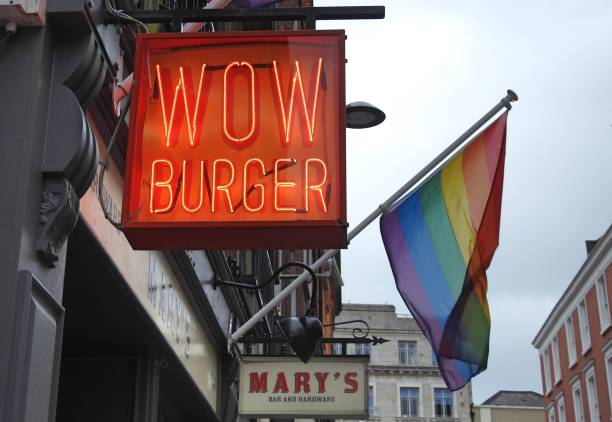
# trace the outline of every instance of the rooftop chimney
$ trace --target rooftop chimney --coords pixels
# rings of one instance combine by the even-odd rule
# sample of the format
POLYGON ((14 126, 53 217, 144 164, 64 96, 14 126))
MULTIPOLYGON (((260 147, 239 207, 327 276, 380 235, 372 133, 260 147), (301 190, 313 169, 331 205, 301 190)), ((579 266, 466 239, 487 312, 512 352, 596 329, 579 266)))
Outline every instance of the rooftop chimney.
POLYGON ((590 256, 591 253, 598 243, 601 238, 600 239, 594 240, 586 240, 585 243, 586 243, 587 257, 590 256))

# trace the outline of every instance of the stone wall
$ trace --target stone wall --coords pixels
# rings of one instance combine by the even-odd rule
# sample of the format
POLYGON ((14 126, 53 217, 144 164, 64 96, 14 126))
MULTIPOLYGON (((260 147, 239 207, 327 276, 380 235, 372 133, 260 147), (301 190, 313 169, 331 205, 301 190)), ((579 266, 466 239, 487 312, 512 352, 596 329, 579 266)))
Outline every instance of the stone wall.
MULTIPOLYGON (((369 337, 375 336, 386 338, 388 342, 371 347, 370 352, 369 385, 373 387, 374 406, 369 420, 384 422, 395 422, 399 420, 428 421, 446 421, 467 422, 471 421, 470 409, 472 404, 472 392, 470 384, 460 390, 453 393, 453 409, 451 418, 436 418, 434 410, 434 388, 447 388, 433 359, 432 348, 413 318, 407 315, 397 315, 393 305, 354 304, 342 304, 342 311, 336 318, 336 322, 360 319, 366 321, 370 328, 369 337), (419 410, 418 417, 400 417, 400 391, 401 387, 415 387, 419 389, 419 410), (416 365, 400 365, 398 341, 417 341, 417 356, 416 365)), ((353 329, 360 324, 350 324, 336 327, 333 337, 351 337, 353 329)), ((355 353, 355 347, 351 344, 346 351, 350 354, 355 353)))

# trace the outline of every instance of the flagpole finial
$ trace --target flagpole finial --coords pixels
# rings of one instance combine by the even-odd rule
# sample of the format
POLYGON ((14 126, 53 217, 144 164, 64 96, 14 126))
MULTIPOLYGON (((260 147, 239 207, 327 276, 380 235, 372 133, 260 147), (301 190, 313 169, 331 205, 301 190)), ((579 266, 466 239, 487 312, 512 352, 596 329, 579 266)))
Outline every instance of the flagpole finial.
POLYGON ((508 88, 506 97, 505 97, 501 100, 504 104, 509 111, 512 107, 511 102, 518 101, 518 96, 513 90, 509 89, 508 88))

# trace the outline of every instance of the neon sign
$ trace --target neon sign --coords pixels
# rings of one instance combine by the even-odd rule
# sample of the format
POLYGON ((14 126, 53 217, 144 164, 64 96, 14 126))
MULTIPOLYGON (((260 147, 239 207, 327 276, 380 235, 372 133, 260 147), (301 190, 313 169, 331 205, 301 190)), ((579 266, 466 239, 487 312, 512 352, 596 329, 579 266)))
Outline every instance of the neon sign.
POLYGON ((135 76, 123 204, 122 227, 132 246, 137 249, 288 248, 346 248, 344 45, 344 31, 301 31, 297 32, 254 32, 199 34, 139 34, 136 47, 135 76))

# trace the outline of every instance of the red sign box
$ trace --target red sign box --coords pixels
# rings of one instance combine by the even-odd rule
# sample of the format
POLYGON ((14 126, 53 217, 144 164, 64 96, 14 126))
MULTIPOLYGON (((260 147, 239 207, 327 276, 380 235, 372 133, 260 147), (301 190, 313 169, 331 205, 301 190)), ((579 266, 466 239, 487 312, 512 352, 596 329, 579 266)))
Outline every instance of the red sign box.
POLYGON ((128 151, 123 200, 122 229, 134 249, 346 248, 345 124, 344 31, 309 31, 259 32, 138 35, 137 40, 128 151))

